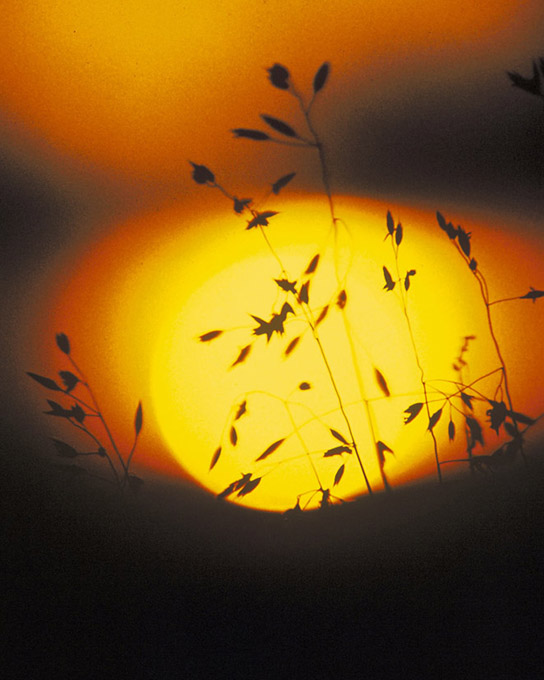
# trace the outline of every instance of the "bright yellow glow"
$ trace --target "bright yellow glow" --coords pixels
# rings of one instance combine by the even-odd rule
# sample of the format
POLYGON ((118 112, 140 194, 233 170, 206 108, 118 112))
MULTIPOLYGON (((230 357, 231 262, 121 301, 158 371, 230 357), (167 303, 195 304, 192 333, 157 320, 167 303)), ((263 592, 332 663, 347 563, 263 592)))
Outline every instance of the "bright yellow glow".
MULTIPOLYGON (((246 472, 263 480, 247 497, 231 499, 251 507, 280 510, 293 506, 297 495, 319 486, 309 458, 313 461, 323 487, 345 499, 363 491, 363 479, 353 454, 324 459, 322 452, 339 444, 327 428, 332 428, 349 437, 317 345, 308 331, 288 360, 282 355, 289 341, 305 329, 304 321, 289 314, 283 337, 254 338, 252 314, 267 319, 287 299, 272 279, 281 277, 280 268, 257 230, 246 231, 244 219, 227 213, 203 215, 185 206, 113 229, 60 285, 63 292, 48 325, 50 334, 61 330, 69 335, 81 364, 89 368, 105 410, 130 443, 133 409, 139 398, 144 402, 145 434, 137 461, 153 468, 175 472, 172 456, 193 480, 217 494, 246 472), (287 439, 266 461, 253 462, 270 444, 281 438, 287 439), (256 340, 245 363, 229 369, 242 348, 256 340), (200 334, 223 328, 224 334, 208 344, 197 341, 200 334), (209 472, 211 456, 220 443, 224 450, 215 468, 209 472), (333 479, 342 461, 346 471, 340 483, 333 488, 333 479), (238 406, 247 399, 247 413, 234 423, 238 406), (239 436, 235 447, 230 441, 229 433, 233 423, 239 436), (297 389, 302 380, 312 384, 309 391, 297 389)), ((364 391, 378 436, 396 455, 386 454, 386 472, 392 485, 433 473, 434 462, 430 438, 425 432, 427 420, 423 412, 412 424, 403 425, 403 409, 422 398, 418 374, 398 298, 383 290, 382 264, 395 271, 390 241, 384 241, 386 205, 348 198, 341 200, 338 209, 349 228, 350 238, 341 228, 337 251, 340 277, 353 253, 346 285, 348 295, 347 314, 364 391), (376 366, 386 377, 392 396, 384 398, 373 373, 376 366)), ((391 207, 405 234, 400 253, 400 272, 416 269, 409 295, 410 318, 427 378, 456 379, 451 365, 465 335, 477 335, 468 353, 467 381, 497 368, 474 279, 437 225, 433 214, 391 207)), ((278 199, 273 207, 281 212, 266 230, 291 279, 297 279, 315 253, 324 253, 309 291, 315 316, 328 301, 332 308, 319 330, 373 489, 382 485, 340 312, 334 306, 336 283, 333 241, 323 198, 278 199)), ((544 407, 539 389, 544 373, 539 347, 544 327, 537 307, 526 301, 508 304, 496 313, 503 349, 512 369, 512 390, 517 409, 535 415, 544 407)), ((489 282, 493 299, 524 292, 538 280, 543 244, 464 221, 473 234, 473 251, 489 282)), ((453 445, 446 438, 447 408, 438 431, 441 458, 462 458, 464 443, 460 430, 453 445)), ((484 393, 492 391, 497 382, 492 378, 478 384, 484 393)), ((448 384, 432 383, 445 391, 448 384)))
POLYGON ((523 44, 523 53, 530 53, 531 27, 539 25, 540 2, 450 0, 409 2, 405 0, 324 0, 309 7, 306 0, 263 2, 232 0, 225 2, 131 0, 115 3, 106 0, 52 0, 46 3, 6 0, 2 4, 3 39, 0 45, 0 103, 10 123, 20 126, 63 153, 124 173, 158 177, 179 178, 179 165, 193 147, 214 160, 218 130, 226 132, 235 125, 252 125, 263 108, 274 107, 264 69, 279 60, 292 66, 298 82, 308 84, 320 63, 329 58, 340 77, 334 105, 341 108, 343 96, 349 98, 355 86, 376 91, 375 83, 395 89, 410 74, 428 66, 445 75, 454 63, 458 69, 493 70, 487 60, 495 60, 493 68, 504 70, 504 46, 523 44))

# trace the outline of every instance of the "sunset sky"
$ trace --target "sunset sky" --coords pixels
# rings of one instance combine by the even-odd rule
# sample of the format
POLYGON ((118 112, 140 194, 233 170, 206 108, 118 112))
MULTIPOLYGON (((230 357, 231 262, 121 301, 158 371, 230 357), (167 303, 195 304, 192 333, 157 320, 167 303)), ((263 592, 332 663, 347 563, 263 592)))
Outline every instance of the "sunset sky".
MULTIPOLYGON (((232 139, 232 127, 261 127, 260 112, 301 124, 295 101, 269 85, 266 71, 275 61, 287 65, 302 95, 309 96, 314 72, 325 59, 331 63, 331 77, 313 112, 327 150, 334 192, 340 195, 380 201, 398 212, 404 206, 427 211, 431 222, 437 208, 458 221, 472 219, 494 228, 541 243, 542 168, 543 108, 536 98, 510 86, 507 70, 530 76, 532 60, 540 56, 544 9, 538 1, 519 3, 497 0, 478 6, 468 2, 323 2, 309 10, 306 2, 229 2, 217 7, 200 3, 130 2, 114 8, 111 3, 61 0, 48 4, 7 2, 4 9, 5 38, 1 46, 0 114, 3 127, 2 193, 5 306, 6 399, 17 406, 15 415, 3 412, 8 438, 36 436, 41 422, 27 413, 40 408, 39 398, 20 376, 54 354, 51 336, 69 313, 68 328, 80 317, 80 333, 109 359, 103 368, 110 377, 115 357, 122 355, 126 370, 142 365, 123 335, 98 337, 108 303, 124 306, 111 272, 133 293, 139 287, 115 261, 115 251, 100 250, 117 238, 139 250, 130 272, 168 242, 177 219, 184 234, 210 209, 216 214, 222 204, 191 181, 188 160, 207 164, 228 187, 252 194, 272 179, 296 168, 296 195, 320 191, 319 169, 311 152, 232 139), (78 306, 79 291, 69 283, 78 278, 85 307, 78 306), (47 309, 60 296, 66 306, 47 309)), ((148 388, 142 375, 127 386, 127 413, 148 388)), ((127 318, 137 317, 134 298, 127 318)), ((118 326, 127 321, 120 313, 118 326)))

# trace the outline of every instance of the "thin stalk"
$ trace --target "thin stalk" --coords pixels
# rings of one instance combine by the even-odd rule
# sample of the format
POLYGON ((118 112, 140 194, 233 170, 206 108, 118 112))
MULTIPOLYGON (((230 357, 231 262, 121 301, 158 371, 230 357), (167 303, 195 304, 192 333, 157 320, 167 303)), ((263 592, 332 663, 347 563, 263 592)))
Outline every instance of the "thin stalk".
POLYGON ((120 486, 120 481, 118 473, 116 469, 110 456, 105 449, 102 444, 94 434, 84 426, 77 423, 71 419, 67 419, 75 428, 79 429, 89 436, 98 446, 100 448, 104 450, 106 458, 110 466, 115 479, 117 485, 120 486))
POLYGON ((86 379, 85 375, 71 356, 67 356, 75 370, 79 373, 80 377, 90 396, 97 415, 99 418, 103 426, 109 440, 117 456, 123 470, 126 479, 128 476, 128 470, 106 421, 100 409, 96 398, 91 388, 86 379))
MULTIPOLYGON (((415 361, 420 374, 420 381, 422 386, 426 411, 429 422, 431 417, 426 377, 420 358, 414 334, 410 317, 408 313, 406 297, 402 289, 400 272, 398 260, 398 245, 397 248, 391 236, 398 282, 401 287, 400 298, 403 312, 406 322, 411 345, 413 350, 415 361)), ((437 440, 433 428, 428 428, 432 438, 435 461, 437 472, 438 481, 442 484, 442 478, 441 465, 439 457, 437 440)))
MULTIPOLYGON (((310 110, 313 103, 313 97, 309 104, 306 108, 301 97, 296 91, 295 93, 318 152, 322 183, 326 194, 335 240, 335 251, 337 255, 337 224, 339 220, 336 214, 330 179, 330 175, 324 146, 313 124, 310 114, 310 110)), ((345 333, 350 349, 351 358, 369 429, 376 454, 379 461, 378 442, 369 401, 367 397, 359 365, 353 337, 349 325, 345 310, 341 309, 345 333)), ((383 484, 386 491, 391 489, 382 465, 378 464, 383 484)), ((338 266, 335 255, 335 267, 337 282, 339 278, 338 266)))
MULTIPOLYGON (((484 301, 489 332, 502 370, 502 380, 512 420, 517 437, 519 437, 519 448, 521 456, 525 464, 527 463, 520 431, 516 418, 511 397, 509 386, 508 374, 506 366, 494 328, 490 308, 489 297, 486 280, 483 275, 479 271, 474 273, 479 285, 483 301, 484 301)), ((460 250, 459 246, 456 242, 457 249, 460 250)))

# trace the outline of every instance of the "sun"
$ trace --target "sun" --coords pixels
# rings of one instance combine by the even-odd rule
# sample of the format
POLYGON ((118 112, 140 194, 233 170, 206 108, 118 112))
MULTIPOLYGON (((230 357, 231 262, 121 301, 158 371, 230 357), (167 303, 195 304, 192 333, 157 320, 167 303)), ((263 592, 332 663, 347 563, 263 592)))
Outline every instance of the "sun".
MULTIPOLYGON (((274 201, 275 215, 263 229, 246 229, 247 221, 227 210, 202 211, 202 204, 177 206, 112 227, 84 256, 67 255, 67 263, 77 262, 57 283, 60 292, 44 323, 43 336, 65 331, 93 383, 114 428, 131 441, 134 404, 143 402, 145 426, 135 463, 143 468, 185 477, 210 492, 247 507, 279 512, 296 506, 316 508, 327 492, 335 503, 384 489, 384 475, 392 487, 437 473, 425 410, 406 425, 408 407, 423 401, 419 360, 430 386, 430 408, 446 404, 436 433, 442 460, 466 456, 459 411, 443 400, 458 376, 452 366, 466 337, 472 335, 464 377, 467 382, 492 374, 476 386, 483 392, 493 390, 497 360, 489 339, 485 313, 470 272, 429 212, 350 197, 339 197, 336 207, 344 222, 334 231, 323 196, 297 194, 274 201), (385 222, 389 208, 404 234, 397 264, 385 222), (410 283, 405 296, 410 329, 399 296, 408 271, 410 283), (450 417, 457 422, 458 436, 450 443, 447 425, 450 417), (398 282, 394 291, 387 291, 384 266, 398 282), (382 467, 375 443, 381 441, 382 467)), ((526 236, 522 239, 506 227, 500 233, 482 223, 470 222, 474 252, 492 284, 496 299, 524 289, 538 280, 543 244, 526 236)), ((520 411, 534 414, 544 406, 538 385, 543 369, 538 350, 543 324, 526 301, 495 317, 503 349, 509 360, 514 398, 520 411), (523 335, 511 333, 511 328, 523 328, 523 335)))

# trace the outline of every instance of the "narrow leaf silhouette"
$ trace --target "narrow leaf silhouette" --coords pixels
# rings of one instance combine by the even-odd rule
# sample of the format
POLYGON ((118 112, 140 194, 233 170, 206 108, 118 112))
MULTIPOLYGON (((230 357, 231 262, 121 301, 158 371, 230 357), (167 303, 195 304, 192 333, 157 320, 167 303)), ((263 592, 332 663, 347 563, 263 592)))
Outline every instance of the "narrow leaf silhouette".
POLYGON ((344 444, 349 446, 349 443, 342 434, 335 430, 336 429, 329 428, 332 435, 334 437, 340 441, 344 444))
POLYGON ((329 307, 329 305, 326 305, 321 311, 317 319, 316 318, 315 326, 318 326, 326 317, 328 313, 329 307))
POLYGON ((308 275, 314 273, 316 270, 319 262, 320 256, 319 254, 316 254, 311 260, 306 269, 304 273, 308 275))
POLYGON ((263 460, 276 451, 281 445, 285 440, 285 437, 276 441, 269 446, 267 448, 259 457, 255 459, 256 462, 263 460))
POLYGON ((232 129, 232 133, 238 138, 245 138, 250 139, 254 141, 266 141, 271 139, 269 135, 259 130, 240 128, 232 129))
POLYGON ((277 181, 272 184, 272 190, 275 195, 278 195, 283 188, 296 176, 296 172, 292 172, 279 178, 277 181))
POLYGON ((342 478, 344 474, 345 468, 345 464, 342 464, 337 471, 335 475, 334 480, 333 486, 334 486, 338 485, 342 478))
POLYGON ((314 77, 313 84, 313 90, 316 95, 324 86, 328 78, 330 67, 329 62, 324 62, 321 66, 316 73, 314 77))
POLYGON ((477 270, 477 261, 473 258, 472 258, 469 263, 469 267, 473 272, 477 270))
POLYGON ((342 290, 339 294, 337 298, 336 304, 339 308, 340 309, 344 309, 346 305, 347 301, 347 294, 345 290, 342 290))
POLYGON ((212 184, 215 183, 215 176, 206 166, 193 163, 192 161, 188 161, 193 167, 192 177, 195 182, 199 184, 204 184, 208 183, 212 184))
POLYGON ((59 417, 70 418, 72 414, 70 410, 64 408, 56 402, 51 400, 47 400, 48 404, 50 405, 51 409, 50 411, 45 411, 44 414, 59 417))
POLYGON ((136 436, 138 436, 142 428, 143 422, 143 414, 141 401, 138 405, 135 416, 134 425, 136 436))
POLYGON ((449 441, 453 441, 455 437, 455 425, 453 421, 454 420, 450 420, 448 426, 448 433, 449 441))
POLYGON ((302 391, 306 391, 310 389, 311 389, 311 384, 308 382, 304 381, 299 384, 298 389, 302 391))
POLYGON ((394 221, 392 215, 390 211, 388 211, 386 221, 387 219, 387 226, 388 234, 392 236, 394 234, 395 228, 394 221))
POLYGON ((218 461, 220 457, 222 451, 222 447, 220 445, 215 451, 213 455, 211 460, 209 469, 210 471, 214 468, 218 461))
POLYGON ((441 229, 446 232, 448 236, 451 240, 455 240, 458 234, 457 230, 454 227, 451 222, 447 222, 441 213, 437 211, 436 215, 438 223, 441 229))
POLYGON ((401 244, 403 236, 403 228, 401 223, 400 222, 397 226, 395 233, 395 240, 397 247, 401 244))
POLYGON ((288 356, 294 351, 298 344, 301 338, 301 336, 297 336, 290 341, 286 348, 283 354, 287 357, 288 356))
POLYGON ((461 248, 464 254, 468 257, 470 257, 471 248, 470 239, 471 235, 470 232, 466 232, 462 227, 458 226, 457 230, 458 236, 458 241, 461 248))
POLYGON ((413 404, 403 411, 408 414, 404 421, 404 424, 407 424, 414 420, 420 412, 423 406, 423 402, 419 402, 413 404))
POLYGON ((248 481, 238 492, 237 495, 238 497, 242 497, 250 493, 255 490, 255 489, 259 484, 262 478, 260 477, 248 481))
POLYGON ((286 67, 282 66, 281 64, 275 63, 272 68, 267 69, 269 78, 271 84, 280 89, 286 90, 289 89, 289 72, 286 67))
POLYGON ((466 394, 462 392, 461 391, 460 396, 465 405, 471 410, 473 410, 472 399, 475 397, 466 394))
POLYGON ((236 446, 238 439, 238 437, 236 429, 234 426, 231 426, 229 435, 231 444, 234 446, 236 446))
POLYGON ((520 296, 520 299, 530 299, 534 302, 539 298, 544 296, 544 291, 535 289, 531 286, 529 292, 522 296, 520 296))
POLYGON ((240 351, 237 357, 233 363, 231 364, 231 368, 232 368, 244 362, 247 358, 251 350, 252 346, 251 343, 250 345, 244 346, 240 351))
POLYGON ((343 454, 344 453, 351 453, 351 448, 348 446, 339 446, 331 448, 324 452, 323 457, 330 457, 343 454))
POLYGON ((51 379, 31 372, 26 372, 30 377, 37 382, 48 389, 56 391, 62 391, 57 383, 51 379))
POLYGON ((395 287, 396 283, 392 278, 390 273, 387 268, 388 267, 383 266, 383 271, 385 282, 386 282, 383 288, 388 291, 392 291, 395 287))
POLYGON ((383 470, 386 460, 385 459, 385 452, 389 452, 394 455, 394 451, 382 441, 378 441, 376 444, 378 454, 378 458, 380 466, 383 470))
POLYGON ((466 422, 469 429, 473 445, 478 442, 483 446, 483 436, 481 427, 477 420, 471 417, 466 416, 466 422))
POLYGON ((67 458, 74 458, 78 456, 78 453, 76 449, 62 441, 57 439, 52 439, 59 456, 67 458))
POLYGON ((237 412, 234 419, 236 421, 240 419, 247 411, 247 400, 243 400, 245 401, 242 401, 238 408, 237 412))
POLYGON ((542 94, 541 87, 540 75, 535 61, 533 61, 533 75, 529 78, 524 77, 515 72, 507 72, 513 86, 521 89, 527 92, 538 96, 542 94))
POLYGON ((375 367, 374 369, 376 381, 377 381, 378 385, 386 397, 390 397, 390 391, 387 383, 385 378, 381 372, 375 367))
POLYGON ((299 297, 299 301, 303 303, 308 304, 309 302, 309 281, 306 281, 302 286, 300 290, 299 297))
POLYGON ((208 342, 213 340, 223 334, 224 330, 214 330, 209 332, 208 332, 201 335, 199 337, 200 342, 208 342))
POLYGON ((291 137, 299 137, 293 128, 283 121, 271 116, 261 114, 261 117, 265 123, 266 123, 276 131, 286 136, 291 137))
POLYGON ((516 420, 516 422, 528 425, 532 425, 536 423, 536 420, 524 414, 518 412, 512 411, 508 411, 508 416, 511 418, 516 420))
POLYGON ((439 409, 439 410, 432 414, 432 415, 429 420, 428 428, 426 429, 431 430, 432 430, 438 422, 442 414, 442 409, 439 409))
POLYGON ((64 353, 68 355, 70 354, 70 345, 68 337, 64 333, 60 333, 56 335, 56 342, 59 349, 64 353))

